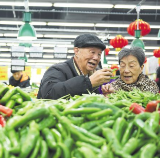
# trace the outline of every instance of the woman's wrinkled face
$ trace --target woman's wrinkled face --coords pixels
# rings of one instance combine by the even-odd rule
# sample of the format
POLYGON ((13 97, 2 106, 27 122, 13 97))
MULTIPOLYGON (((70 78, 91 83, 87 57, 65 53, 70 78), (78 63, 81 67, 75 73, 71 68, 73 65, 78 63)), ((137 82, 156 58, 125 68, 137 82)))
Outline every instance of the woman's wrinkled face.
POLYGON ((144 66, 143 64, 140 68, 140 65, 136 57, 132 55, 128 55, 130 56, 123 57, 120 61, 120 74, 121 78, 126 84, 130 84, 135 83, 138 79, 140 73, 142 72, 144 66))
POLYGON ((100 48, 93 47, 79 48, 75 47, 74 49, 75 53, 75 57, 78 64, 78 65, 83 73, 84 74, 86 75, 87 74, 91 71, 95 70, 99 62, 100 62, 102 51, 100 48))

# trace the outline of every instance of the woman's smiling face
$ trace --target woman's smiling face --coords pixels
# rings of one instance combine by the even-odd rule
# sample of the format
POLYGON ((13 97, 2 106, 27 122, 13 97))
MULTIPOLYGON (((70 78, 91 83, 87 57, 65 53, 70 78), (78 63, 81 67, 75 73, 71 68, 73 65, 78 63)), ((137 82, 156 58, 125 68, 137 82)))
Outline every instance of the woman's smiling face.
POLYGON ((123 57, 120 61, 120 74, 121 78, 126 84, 130 84, 135 83, 138 79, 140 73, 142 72, 144 66, 143 64, 140 68, 140 65, 136 57, 132 55, 127 56, 123 57))

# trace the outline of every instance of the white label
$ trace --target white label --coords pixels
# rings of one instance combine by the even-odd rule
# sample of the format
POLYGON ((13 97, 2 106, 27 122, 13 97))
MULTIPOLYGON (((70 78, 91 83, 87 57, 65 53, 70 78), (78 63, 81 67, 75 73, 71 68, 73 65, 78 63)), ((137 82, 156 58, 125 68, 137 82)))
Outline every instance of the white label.
POLYGON ((24 70, 24 66, 12 66, 12 70, 17 70, 15 71, 19 70, 23 70, 22 71, 24 70))
POLYGON ((30 52, 43 52, 43 47, 30 47, 30 52))
POLYGON ((12 59, 11 61, 11 65, 21 66, 25 65, 25 60, 21 60, 15 59, 16 60, 12 59))
POLYGON ((67 58, 67 54, 65 53, 54 53, 54 58, 67 58))
POLYGON ((41 53, 36 53, 32 52, 34 53, 30 53, 30 57, 34 57, 37 58, 35 57, 39 58, 37 57, 42 58, 43 56, 43 54, 41 53))
POLYGON ((24 57, 24 52, 12 52, 12 57, 24 57))
POLYGON ((65 47, 54 47, 54 53, 67 53, 67 48, 65 47))
POLYGON ((25 47, 21 46, 12 46, 12 52, 25 52, 25 47))

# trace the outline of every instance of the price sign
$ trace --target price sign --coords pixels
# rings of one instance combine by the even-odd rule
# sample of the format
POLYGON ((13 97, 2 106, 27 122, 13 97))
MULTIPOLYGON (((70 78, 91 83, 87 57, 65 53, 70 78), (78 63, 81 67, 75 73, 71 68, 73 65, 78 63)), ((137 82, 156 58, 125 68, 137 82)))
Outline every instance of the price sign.
POLYGON ((24 71, 25 69, 25 61, 24 60, 16 59, 12 59, 11 62, 11 71, 24 71))
POLYGON ((38 58, 42 58, 43 56, 43 47, 30 47, 30 57, 38 58))
POLYGON ((67 56, 67 48, 65 47, 55 47, 54 50, 54 58, 61 58, 59 59, 65 58, 66 60, 67 56))
POLYGON ((21 46, 12 46, 12 57, 18 57, 16 58, 20 57, 24 57, 25 53, 25 47, 21 46))

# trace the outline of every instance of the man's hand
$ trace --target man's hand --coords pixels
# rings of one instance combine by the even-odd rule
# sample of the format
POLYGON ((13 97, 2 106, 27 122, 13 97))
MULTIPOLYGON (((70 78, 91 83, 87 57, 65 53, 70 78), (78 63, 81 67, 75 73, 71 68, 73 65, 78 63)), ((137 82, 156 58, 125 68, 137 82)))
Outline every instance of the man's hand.
POLYGON ((104 83, 106 83, 110 81, 110 77, 112 76, 112 70, 109 68, 106 68, 99 70, 94 73, 94 74, 89 77, 92 85, 92 87, 96 87, 102 85, 104 83))
POLYGON ((104 96, 106 97, 108 94, 116 92, 115 91, 115 90, 112 85, 113 84, 105 84, 107 85, 102 85, 102 88, 101 89, 104 96))

